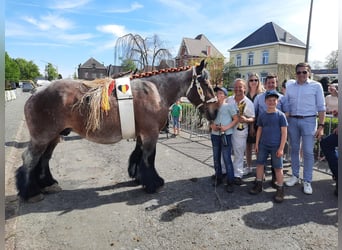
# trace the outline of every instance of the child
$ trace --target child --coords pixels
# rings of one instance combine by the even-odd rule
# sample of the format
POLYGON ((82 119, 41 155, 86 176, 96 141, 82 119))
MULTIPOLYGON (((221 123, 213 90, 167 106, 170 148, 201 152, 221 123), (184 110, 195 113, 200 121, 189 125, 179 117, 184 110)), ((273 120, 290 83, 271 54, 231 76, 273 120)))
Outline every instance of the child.
POLYGON ((214 162, 215 174, 213 186, 215 187, 222 183, 222 177, 221 154, 225 164, 227 176, 227 182, 226 191, 230 193, 234 192, 233 191, 234 173, 233 162, 232 164, 231 153, 232 147, 231 138, 233 131, 234 126, 238 123, 238 117, 236 108, 235 104, 229 104, 224 102, 229 92, 223 87, 215 87, 214 91, 217 91, 217 96, 219 107, 217 116, 210 126, 211 130, 211 138, 213 150, 213 158, 214 162))
POLYGON ((255 150, 257 154, 257 160, 256 179, 255 186, 248 192, 251 194, 257 194, 263 191, 264 165, 265 165, 269 154, 271 153, 272 165, 275 169, 276 181, 276 193, 273 200, 278 203, 282 202, 284 198, 283 175, 283 152, 287 136, 287 129, 288 123, 285 114, 280 111, 276 108, 279 96, 278 92, 274 90, 266 91, 265 98, 265 102, 267 107, 267 111, 263 113, 258 117, 257 122, 258 129, 257 129, 255 150))
POLYGON ((171 113, 173 120, 173 125, 174 135, 173 133, 172 137, 177 137, 175 136, 179 135, 180 123, 182 116, 182 106, 180 104, 180 100, 177 100, 175 104, 172 105, 171 109, 171 113))

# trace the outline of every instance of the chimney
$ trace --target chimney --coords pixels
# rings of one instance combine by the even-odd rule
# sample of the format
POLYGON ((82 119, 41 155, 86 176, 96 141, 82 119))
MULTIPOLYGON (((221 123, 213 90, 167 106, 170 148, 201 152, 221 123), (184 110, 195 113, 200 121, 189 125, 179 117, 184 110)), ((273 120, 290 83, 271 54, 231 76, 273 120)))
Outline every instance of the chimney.
POLYGON ((206 49, 207 49, 206 53, 207 51, 207 56, 210 57, 211 55, 211 46, 207 46, 206 49))

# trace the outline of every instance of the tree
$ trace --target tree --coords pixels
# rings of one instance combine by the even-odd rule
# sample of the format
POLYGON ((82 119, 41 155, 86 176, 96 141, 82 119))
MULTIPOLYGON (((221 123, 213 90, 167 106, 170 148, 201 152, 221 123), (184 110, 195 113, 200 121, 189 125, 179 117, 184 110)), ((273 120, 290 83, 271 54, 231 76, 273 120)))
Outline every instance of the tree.
POLYGON ((5 81, 6 83, 15 82, 19 82, 20 78, 20 70, 18 65, 15 61, 14 59, 10 58, 7 52, 5 52, 5 81))
POLYGON ((207 59, 206 57, 207 69, 209 70, 210 74, 210 81, 213 86, 215 86, 223 84, 223 74, 224 62, 224 58, 218 57, 208 57, 207 59))
POLYGON ((154 70, 156 64, 159 64, 162 59, 171 59, 172 56, 168 49, 164 48, 162 43, 157 35, 150 38, 148 37, 144 39, 138 34, 134 35, 130 33, 120 38, 116 41, 115 50, 115 61, 118 57, 118 59, 130 60, 135 63, 136 67, 137 68, 143 71, 147 71, 154 70))
POLYGON ((58 78, 59 74, 58 75, 58 70, 50 63, 48 63, 45 68, 45 76, 47 79, 47 80, 51 81, 58 78))
POLYGON ((33 80, 37 77, 40 76, 39 67, 31 61, 28 61, 22 58, 16 58, 15 61, 19 67, 20 73, 20 79, 23 80, 33 80))
POLYGON ((123 69, 123 71, 131 71, 129 70, 134 71, 136 68, 136 66, 133 60, 129 59, 124 59, 123 61, 122 59, 122 63, 121 65, 123 69))
POLYGON ((325 67, 329 69, 334 69, 338 68, 338 50, 334 50, 336 51, 332 51, 326 58, 327 61, 326 62, 325 67))
POLYGON ((238 73, 238 69, 235 65, 232 60, 230 61, 224 65, 223 70, 223 86, 228 87, 230 87, 233 83, 236 78, 239 77, 238 73))

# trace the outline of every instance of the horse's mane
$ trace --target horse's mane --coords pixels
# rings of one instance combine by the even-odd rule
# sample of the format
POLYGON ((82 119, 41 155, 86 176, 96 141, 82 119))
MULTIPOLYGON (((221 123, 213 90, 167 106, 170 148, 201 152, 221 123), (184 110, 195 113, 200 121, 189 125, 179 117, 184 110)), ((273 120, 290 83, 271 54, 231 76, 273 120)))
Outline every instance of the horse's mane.
POLYGON ((133 74, 129 77, 132 79, 148 77, 154 75, 155 75, 163 73, 172 72, 178 72, 187 70, 191 68, 191 66, 183 66, 185 67, 172 68, 168 68, 157 70, 150 71, 148 72, 144 72, 136 74, 133 74))
MULTIPOLYGON (((115 79, 106 77, 108 78, 101 78, 90 81, 83 80, 81 85, 85 88, 83 96, 76 102, 74 106, 79 110, 86 105, 89 105, 88 109, 88 117, 86 127, 87 134, 90 131, 94 132, 96 130, 100 128, 101 122, 103 118, 103 113, 110 109, 108 97, 111 93, 114 87, 112 85, 115 79), (107 106, 107 110, 103 108, 107 106)), ((171 72, 178 72, 188 70, 191 66, 184 66, 186 67, 173 68, 169 68, 151 71, 152 72, 144 72, 137 74, 130 74, 130 80, 134 79, 147 77, 159 74, 171 72)), ((118 77, 120 77, 125 74, 123 74, 118 77)))

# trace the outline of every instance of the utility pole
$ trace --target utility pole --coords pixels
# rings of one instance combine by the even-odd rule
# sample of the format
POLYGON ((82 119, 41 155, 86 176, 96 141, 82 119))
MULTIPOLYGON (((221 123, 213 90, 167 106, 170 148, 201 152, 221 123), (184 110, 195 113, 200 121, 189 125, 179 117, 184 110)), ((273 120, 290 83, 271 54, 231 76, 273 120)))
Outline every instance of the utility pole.
POLYGON ((310 10, 309 17, 308 29, 307 34, 306 48, 305 55, 305 62, 308 62, 309 48, 310 36, 311 24, 312 10, 313 4, 313 0, 311 0, 310 10))

